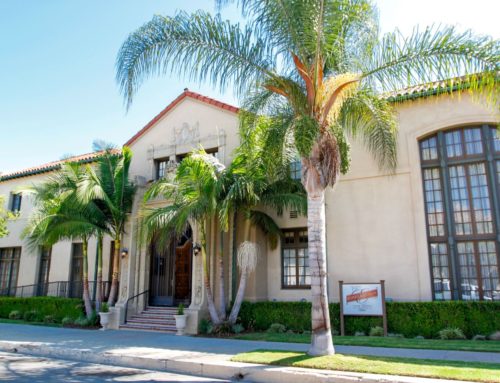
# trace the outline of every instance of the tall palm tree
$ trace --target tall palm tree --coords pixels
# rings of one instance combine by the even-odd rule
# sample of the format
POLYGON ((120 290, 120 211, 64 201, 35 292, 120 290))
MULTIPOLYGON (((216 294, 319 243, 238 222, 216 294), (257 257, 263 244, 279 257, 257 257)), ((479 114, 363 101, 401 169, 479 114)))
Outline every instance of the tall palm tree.
POLYGON ((0 238, 7 236, 9 232, 7 228, 7 222, 8 220, 16 218, 16 214, 4 208, 5 201, 5 197, 2 195, 0 195, 0 238))
POLYGON ((83 261, 82 270, 83 292, 83 299, 87 318, 91 317, 93 311, 89 292, 88 269, 88 240, 94 236, 101 236, 107 232, 105 216, 96 204, 91 201, 87 203, 82 203, 77 194, 78 186, 84 176, 84 168, 78 163, 67 163, 62 166, 61 170, 49 177, 44 183, 33 186, 26 190, 34 196, 35 208, 23 233, 23 237, 27 237, 30 245, 34 247, 45 246, 51 246, 62 240, 81 240, 83 261))
MULTIPOLYGON (((497 98, 499 89, 495 85, 500 63, 499 43, 489 38, 475 36, 469 31, 461 33, 452 27, 436 27, 418 30, 406 38, 395 32, 379 38, 377 10, 370 0, 237 0, 248 23, 243 27, 202 11, 191 14, 181 12, 172 17, 157 16, 129 36, 120 49, 117 60, 117 79, 129 107, 143 81, 153 75, 169 71, 203 81, 208 80, 223 91, 230 84, 238 95, 244 97, 246 108, 255 113, 267 113, 282 117, 282 126, 275 126, 274 148, 281 148, 291 135, 302 162, 302 181, 308 196, 309 253, 311 269, 312 332, 311 356, 334 353, 328 308, 325 235, 325 190, 337 183, 340 172, 348 169, 348 149, 345 134, 361 138, 383 168, 394 169, 397 159, 395 117, 390 105, 376 94, 383 91, 462 76, 460 81, 446 80, 450 90, 475 90, 481 88, 493 99, 497 98)), ((217 0, 219 6, 236 0, 217 0)))
MULTIPOLYGON (((258 227, 267 235, 272 249, 276 248, 281 232, 280 228, 267 212, 272 211, 281 215, 285 209, 297 211, 301 215, 305 215, 307 210, 307 197, 300 181, 290 178, 290 163, 294 159, 292 151, 279 158, 273 158, 274 163, 272 168, 268 166, 269 157, 265 155, 266 145, 270 131, 269 127, 274 123, 272 119, 264 117, 260 117, 255 120, 255 129, 250 131, 242 130, 243 139, 240 147, 236 150, 234 158, 221 180, 221 205, 219 211, 219 217, 222 227, 227 231, 230 216, 238 217, 237 211, 243 218, 244 223, 243 234, 243 241, 239 246, 237 256, 237 263, 241 271, 240 282, 228 320, 231 325, 236 322, 244 295, 248 275, 255 267, 258 248, 257 244, 251 242, 251 227, 258 227)), ((233 225, 237 224, 237 219, 233 219, 233 225)))
MULTIPOLYGON (((83 176, 78 185, 78 198, 82 201, 88 203, 92 201, 103 211, 106 217, 106 222, 108 230, 114 242, 114 253, 112 269, 112 282, 108 300, 108 304, 111 306, 115 304, 118 291, 119 276, 120 268, 120 256, 122 237, 125 231, 125 227, 128 217, 132 210, 134 196, 136 189, 135 185, 129 180, 129 170, 132 157, 132 151, 127 147, 123 147, 119 155, 113 149, 106 149, 103 154, 97 160, 97 165, 93 166, 87 165, 83 176)), ((101 265, 101 275, 102 273, 102 263, 101 265)))

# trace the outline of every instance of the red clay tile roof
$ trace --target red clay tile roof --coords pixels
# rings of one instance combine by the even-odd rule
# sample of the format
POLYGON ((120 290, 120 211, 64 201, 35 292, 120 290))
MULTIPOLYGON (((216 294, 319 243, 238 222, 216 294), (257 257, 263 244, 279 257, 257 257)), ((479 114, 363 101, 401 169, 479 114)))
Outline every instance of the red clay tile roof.
POLYGON ((182 94, 180 95, 173 101, 164 109, 150 121, 139 131, 125 143, 125 146, 129 146, 133 143, 144 134, 156 123, 165 115, 183 100, 188 97, 214 106, 237 114, 241 110, 237 107, 233 106, 203 95, 190 91, 186 88, 182 94))
MULTIPOLYGON (((98 152, 89 153, 71 157, 61 160, 51 162, 41 165, 12 172, 0 174, 0 182, 16 178, 26 177, 32 175, 44 173, 59 169, 63 163, 70 162, 85 163, 94 162, 98 157, 104 153, 104 151, 100 151, 98 152)), ((118 154, 120 153, 120 150, 114 148, 113 153, 118 154)))

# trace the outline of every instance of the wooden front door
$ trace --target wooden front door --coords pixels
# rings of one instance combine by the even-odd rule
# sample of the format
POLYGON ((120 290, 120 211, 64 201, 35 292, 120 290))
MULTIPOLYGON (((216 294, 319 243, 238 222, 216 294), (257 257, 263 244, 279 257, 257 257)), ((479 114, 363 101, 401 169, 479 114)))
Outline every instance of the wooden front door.
POLYGON ((172 244, 165 246, 160 246, 154 243, 151 247, 151 262, 150 285, 150 305, 165 306, 173 305, 174 295, 174 271, 174 261, 172 244))
POLYGON ((83 294, 83 244, 81 243, 72 243, 72 249, 71 272, 68 292, 69 297, 74 298, 81 298, 83 294))
POLYGON ((185 243, 176 247, 175 252, 175 297, 176 301, 187 304, 189 302, 191 291, 191 281, 192 259, 192 240, 188 239, 185 243))

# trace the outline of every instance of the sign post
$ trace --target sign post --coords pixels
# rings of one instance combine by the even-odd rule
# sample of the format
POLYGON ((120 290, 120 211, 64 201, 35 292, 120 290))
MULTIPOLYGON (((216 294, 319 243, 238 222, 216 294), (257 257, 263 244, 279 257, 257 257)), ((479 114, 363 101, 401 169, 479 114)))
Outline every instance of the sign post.
POLYGON ((387 322, 385 298, 385 281, 383 279, 378 283, 345 283, 339 280, 340 294, 340 317, 341 335, 345 336, 345 327, 344 316, 381 316, 383 319, 384 336, 387 336, 387 322))

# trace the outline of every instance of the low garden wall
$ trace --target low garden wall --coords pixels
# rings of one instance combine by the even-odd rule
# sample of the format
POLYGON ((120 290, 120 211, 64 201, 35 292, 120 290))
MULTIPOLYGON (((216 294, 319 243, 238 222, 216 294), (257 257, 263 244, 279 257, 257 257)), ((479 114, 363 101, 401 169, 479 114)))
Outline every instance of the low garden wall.
MULTIPOLYGON (((423 336, 427 338, 435 338, 440 330, 448 327, 461 329, 468 338, 478 334, 486 335, 500 330, 500 302, 477 302, 449 301, 445 302, 386 302, 389 333, 401 334, 406 337, 423 336)), ((254 303, 244 302, 240 312, 240 318, 243 325, 246 329, 253 329, 257 331, 265 331, 274 323, 281 323, 289 330, 300 332, 311 330, 311 306, 309 302, 258 302, 254 303)), ((345 325, 346 335, 353 335, 357 332, 369 333, 371 327, 382 326, 382 317, 345 317, 345 325)), ((331 325, 333 330, 340 331, 340 312, 338 303, 330 303, 330 309, 331 325)))

